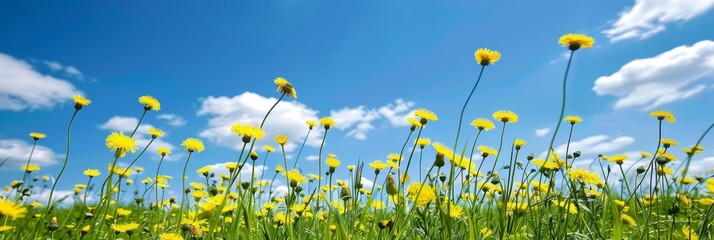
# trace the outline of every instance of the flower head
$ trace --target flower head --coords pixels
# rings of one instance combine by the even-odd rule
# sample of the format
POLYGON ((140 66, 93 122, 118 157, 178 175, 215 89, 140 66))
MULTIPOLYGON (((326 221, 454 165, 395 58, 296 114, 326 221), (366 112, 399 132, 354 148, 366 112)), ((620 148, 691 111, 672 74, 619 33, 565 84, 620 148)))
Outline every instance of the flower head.
POLYGON ((518 117, 514 112, 505 110, 501 110, 493 113, 493 116, 495 120, 500 121, 506 123, 506 122, 515 123, 517 122, 519 118, 518 117))
POLYGON ((420 120, 412 117, 407 117, 407 121, 412 124, 412 131, 416 128, 418 127, 419 128, 423 127, 423 125, 420 120))
POLYGON ((419 148, 423 148, 422 149, 426 146, 430 144, 431 142, 429 138, 418 138, 415 143, 421 147, 419 148))
POLYGON ((139 97, 138 101, 143 105, 144 105, 144 109, 147 111, 151 110, 158 111, 160 110, 160 102, 155 98, 151 96, 146 95, 144 96, 139 97))
POLYGON ((45 138, 46 138, 46 134, 37 132, 32 132, 28 135, 31 137, 35 140, 39 140, 45 138))
POLYGON ((124 132, 117 133, 113 131, 106 139, 106 146, 111 149, 117 153, 117 157, 123 157, 127 151, 131 151, 133 154, 136 150, 136 143, 134 138, 129 136, 124 135, 124 132))
POLYGON ((327 130, 331 127, 335 125, 335 121, 332 118, 328 117, 324 117, 319 119, 320 124, 327 130))
POLYGON ((607 161, 612 162, 613 162, 620 165, 624 163, 624 159, 625 161, 628 157, 627 155, 623 154, 615 154, 617 155, 612 155, 608 157, 607 156, 607 161))
POLYGON ((478 118, 474 120, 471 123, 472 126, 480 130, 490 131, 491 130, 495 128, 495 126, 493 122, 487 119, 483 118, 478 118))
POLYGON ((296 169, 292 169, 289 171, 287 171, 282 174, 287 178, 289 182, 291 187, 297 187, 299 184, 307 182, 306 178, 298 171, 296 169))
POLYGON ((201 152, 204 150, 204 146, 201 140, 199 139, 190 137, 183 141, 181 144, 188 152, 201 152))
POLYGON ((29 172, 38 171, 40 170, 40 167, 38 165, 30 164, 28 165, 24 165, 22 166, 22 170, 29 173, 29 172))
POLYGON ((326 164, 331 168, 336 168, 340 165, 341 161, 335 158, 327 158, 326 160, 326 164))
POLYGON ((159 147, 155 150, 162 156, 165 156, 171 153, 171 150, 169 148, 165 147, 159 147))
POLYGON ((261 128, 250 125, 244 124, 235 124, 231 126, 231 131, 240 137, 243 137, 243 142, 245 143, 250 142, 251 138, 260 139, 264 136, 264 132, 261 128))
POLYGON ((420 183, 412 183, 407 189, 407 197, 411 200, 415 201, 418 206, 425 206, 436 198, 436 189, 429 185, 423 185, 420 183))
POLYGON ((513 143, 515 146, 517 150, 521 147, 526 144, 526 141, 522 139, 515 139, 513 143))
POLYGON ((152 138, 162 137, 164 136, 164 132, 162 130, 155 128, 149 128, 148 131, 150 135, 151 133, 152 138))
POLYGON ((274 78, 274 82, 277 86, 277 92, 281 93, 293 98, 297 98, 297 93, 295 89, 292 84, 285 79, 281 77, 274 78))
POLYGON ((133 223, 119 224, 115 223, 111 225, 111 228, 117 233, 130 233, 132 232, 139 227, 139 223, 135 223, 131 222, 133 223))
POLYGON ((559 40, 559 43, 564 46, 568 46, 570 50, 574 51, 577 50, 582 47, 583 48, 591 48, 595 42, 595 40, 591 37, 585 35, 577 34, 564 34, 566 35, 561 36, 559 40))
POLYGON ((275 139, 278 144, 283 145, 287 143, 288 139, 288 137, 287 136, 283 134, 280 134, 275 136, 275 139))
POLYGON ((276 149, 269 145, 264 145, 263 148, 266 152, 274 152, 275 150, 276 149))
POLYGON ((0 198, 0 216, 4 216, 13 220, 15 220, 19 218, 23 218, 27 215, 28 211, 29 210, 25 207, 13 201, 8 200, 4 198, 0 198))
POLYGON ((99 170, 97 169, 88 169, 84 170, 83 174, 91 178, 99 176, 101 174, 99 170))
POLYGON ((490 147, 483 145, 481 145, 476 148, 480 151, 481 151, 482 155, 484 158, 490 155, 494 156, 494 157, 498 155, 498 151, 490 147))
POLYGON ((414 110, 414 115, 420 118, 420 122, 425 125, 427 121, 436 121, 439 119, 438 118, 435 113, 432 112, 426 109, 418 109, 414 110))
POLYGON ((311 120, 307 120, 306 123, 308 125, 309 129, 311 129, 317 125, 317 123, 315 121, 311 120))
POLYGON ((181 235, 174 233, 163 233, 159 235, 159 240, 184 240, 184 239, 181 235))
POLYGON ((650 114, 650 116, 655 117, 659 120, 665 120, 670 123, 674 123, 675 122, 675 118, 671 112, 667 111, 658 110, 656 111, 652 111, 650 114))
POLYGON ((493 64, 500 60, 501 55, 499 52, 491 50, 485 48, 481 48, 476 51, 475 52, 475 59, 477 63, 483 66, 487 66, 488 65, 493 64))
POLYGON ((572 116, 566 116, 564 119, 564 121, 568 122, 572 125, 582 122, 582 118, 581 118, 578 116, 574 116, 570 115, 572 116))
POLYGON ((388 165, 383 162, 379 160, 376 160, 369 164, 370 165, 368 166, 372 168, 376 170, 374 171, 379 171, 388 167, 388 165))
POLYGON ((75 103, 75 109, 80 110, 81 110, 83 106, 89 105, 91 102, 91 101, 83 96, 79 95, 75 95, 73 96, 73 100, 75 103))

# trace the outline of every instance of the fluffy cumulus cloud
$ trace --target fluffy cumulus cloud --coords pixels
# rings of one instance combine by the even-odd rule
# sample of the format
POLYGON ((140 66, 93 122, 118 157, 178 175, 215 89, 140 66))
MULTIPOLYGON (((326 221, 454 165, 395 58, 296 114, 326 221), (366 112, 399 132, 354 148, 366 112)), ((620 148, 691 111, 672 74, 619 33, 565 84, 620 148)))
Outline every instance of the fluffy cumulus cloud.
MULTIPOLYGON (((22 140, 14 139, 0 139, 0 162, 7 160, 2 166, 2 168, 20 170, 21 166, 26 164, 32 150, 33 144, 22 140)), ((57 164, 62 156, 60 156, 47 147, 41 145, 37 145, 32 155, 31 164, 34 164, 43 167, 49 166, 57 164)))
MULTIPOLYGON (((114 116, 99 126, 100 129, 115 132, 119 132, 123 131, 126 135, 130 135, 139 122, 138 118, 132 117, 118 116, 114 116)), ((160 155, 154 150, 159 147, 165 147, 171 150, 172 154, 167 155, 163 160, 171 161, 175 161, 183 157, 184 153, 181 151, 177 151, 177 148, 172 144, 166 141, 162 138, 158 138, 153 140, 148 150, 147 148, 147 153, 151 154, 154 159, 159 159, 160 155)), ((148 132, 148 129, 153 127, 151 124, 142 123, 138 128, 136 133, 134 136, 136 140, 138 151, 144 148, 151 140, 151 136, 148 132)))
MULTIPOLYGON (((635 142, 635 139, 629 136, 621 136, 613 138, 606 135, 595 135, 579 140, 571 142, 568 149, 569 153, 580 151, 584 155, 602 154, 606 154, 611 153, 630 145, 635 142)), ((555 148, 555 151, 561 155, 565 153, 567 146, 565 143, 555 148)), ((541 157, 545 157, 545 152, 541 153, 541 157)))
POLYGON ((535 135, 538 137, 542 137, 547 135, 551 130, 550 128, 542 128, 540 129, 536 129, 535 131, 535 135))
POLYGON ((27 109, 48 109, 67 101, 74 95, 82 93, 74 85, 67 81, 53 77, 49 75, 44 75, 36 71, 33 66, 22 60, 17 59, 9 55, 0 53, 0 110, 6 110, 19 111, 27 109))
POLYGON ((624 65, 616 72, 608 76, 601 76, 595 82, 593 89, 598 95, 612 95, 618 98, 614 106, 616 108, 638 107, 647 110, 666 104, 687 99, 705 90, 706 86, 705 81, 710 81, 714 76, 714 41, 704 40, 689 46, 680 46, 660 54, 654 57, 634 60, 624 65))
MULTIPOLYGON (((688 176, 705 176, 712 173, 714 170, 714 156, 712 156, 701 158, 697 158, 696 155, 692 161, 691 161, 687 175, 688 176)), ((682 164, 686 163, 682 160, 682 164)), ((684 169, 683 165, 681 169, 684 169)))
MULTIPOLYGON (((64 190, 56 189, 53 194, 53 203, 57 202, 56 203, 61 206, 72 206, 78 198, 75 198, 74 190, 64 190)), ((44 189, 37 192, 33 192, 31 196, 27 198, 26 202, 39 202, 43 204, 47 204, 47 200, 49 199, 50 189, 44 189)), ((11 199, 15 197, 16 191, 4 191, 0 191, 3 196, 7 196, 11 199)), ((87 194, 87 202, 90 203, 95 201, 93 194, 87 194)))
POLYGON ((157 119, 162 120, 163 120, 169 125, 175 127, 180 127, 185 125, 186 124, 186 120, 182 117, 178 115, 174 114, 161 114, 157 116, 157 119))
POLYGON ((685 22, 710 10, 714 5, 714 0, 680 0, 676 1, 664 0, 636 0, 635 5, 621 12, 616 20, 612 20, 610 28, 602 32, 609 38, 611 42, 615 42, 630 39, 645 39, 665 30, 667 25, 676 22, 685 22))
MULTIPOLYGON (((226 167, 226 164, 231 162, 225 162, 209 165, 208 166, 212 169, 211 172, 215 174, 215 180, 220 181, 220 175, 222 174, 229 175, 230 173, 226 167)), ((238 179, 240 181, 249 181, 253 170, 252 165, 248 162, 246 162, 244 167, 240 171, 238 179)), ((268 170, 267 166, 261 165, 256 165, 254 175, 259 179, 262 174, 268 170)), ((264 178, 270 180, 270 176, 265 175, 264 178)), ((198 174, 199 178, 200 179, 204 178, 203 175, 198 174)))
MULTIPOLYGON (((258 126, 267 112, 277 99, 272 97, 265 97, 249 91, 233 97, 217 97, 211 96, 203 99, 197 115, 210 117, 207 129, 200 132, 200 136, 214 142, 219 145, 239 150, 242 145, 240 138, 234 135, 230 130, 231 125, 238 123, 247 124, 258 126)), ((369 108, 362 106, 352 108, 348 107, 337 110, 330 111, 330 115, 336 122, 334 129, 344 132, 346 136, 361 140, 367 139, 367 133, 375 128, 374 120, 385 118, 389 126, 403 126, 402 122, 406 123, 406 115, 411 113, 410 108, 413 104, 399 99, 394 102, 378 108, 369 108), (401 119, 399 121, 393 120, 395 118, 401 119)), ((266 133, 265 138, 258 141, 258 145, 268 144, 275 145, 274 136, 278 134, 284 134, 288 136, 288 142, 285 146, 286 152, 292 152, 301 144, 308 130, 305 120, 319 120, 318 111, 306 105, 296 101, 281 101, 275 108, 267 119, 263 128, 266 133)), ((319 147, 321 140, 320 134, 311 133, 306 142, 307 146, 319 147)))

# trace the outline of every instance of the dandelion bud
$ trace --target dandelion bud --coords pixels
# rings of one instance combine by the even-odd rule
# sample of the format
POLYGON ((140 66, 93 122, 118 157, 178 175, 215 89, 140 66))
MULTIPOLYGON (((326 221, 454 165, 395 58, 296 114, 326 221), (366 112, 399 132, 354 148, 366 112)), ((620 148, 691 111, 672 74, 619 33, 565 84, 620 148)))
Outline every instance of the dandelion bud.
POLYGON ((379 221, 378 225, 380 229, 380 230, 391 226, 392 225, 392 221, 390 220, 381 220, 383 221, 379 221))
POLYGON ((642 165, 636 169, 637 174, 641 174, 645 172, 646 170, 646 168, 642 165))
POLYGON ((497 178, 493 178, 491 181, 492 184, 496 185, 500 183, 500 179, 496 177, 497 178))
POLYGON ((251 140, 251 136, 247 135, 244 135, 242 138, 242 142, 245 143, 250 143, 251 140))
POLYGON ((187 188, 183 191, 187 194, 191 192, 191 189, 189 188, 187 188))
POLYGON ((143 203, 144 199, 142 198, 135 198, 135 202, 136 204, 140 204, 143 203))
POLYGON ((253 151, 251 151, 250 158, 254 161, 258 159, 258 155, 257 152, 253 151))
POLYGON ((695 179, 700 182, 704 179, 703 178, 702 176, 696 176, 695 179))
POLYGON ((580 157, 581 156, 581 152, 579 151, 577 151, 573 153, 573 157, 576 158, 580 157))
POLYGON ((294 186, 294 191, 297 193, 299 193, 303 191, 304 189, 303 187, 299 186, 295 187, 294 186))
POLYGON ((348 190, 346 185, 343 185, 341 190, 340 193, 340 199, 342 199, 344 201, 350 199, 350 191, 348 190))
POLYGON ((445 164, 444 155, 440 154, 437 153, 436 158, 434 164, 437 167, 443 167, 445 164))
POLYGON ((663 165, 667 163, 669 161, 666 158, 662 157, 658 157, 656 160, 657 163, 661 165, 663 165))
POLYGON ((241 187, 245 190, 247 190, 250 186, 251 183, 249 182, 241 182, 241 187))
POLYGON ((527 160, 529 161, 533 159, 534 159, 534 154, 532 153, 527 156, 527 160))
POLYGON ((51 221, 47 226, 47 227, 50 232, 57 230, 59 227, 58 223, 57 222, 57 218, 55 217, 53 217, 51 221))
POLYGON ((176 198, 174 197, 172 197, 169 199, 169 203, 170 203, 172 204, 176 202, 176 198))
POLYGON ((678 204, 674 204, 668 211, 668 212, 670 215, 674 215, 678 213, 680 209, 679 210, 678 204))
POLYGON ((392 176, 388 174, 387 179, 387 193, 391 196, 393 196, 397 194, 398 193, 398 189, 396 184, 392 176))
POLYGON ((150 228, 147 226, 146 225, 143 229, 143 230, 145 233, 149 233, 150 232, 150 228))

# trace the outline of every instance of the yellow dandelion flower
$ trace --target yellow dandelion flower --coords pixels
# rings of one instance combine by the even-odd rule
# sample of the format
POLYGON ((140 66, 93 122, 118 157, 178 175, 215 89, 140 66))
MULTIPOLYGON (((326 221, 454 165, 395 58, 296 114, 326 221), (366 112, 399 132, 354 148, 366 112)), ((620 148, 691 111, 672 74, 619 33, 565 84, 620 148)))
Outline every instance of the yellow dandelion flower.
POLYGON ((412 183, 407 189, 407 198, 413 201, 415 201, 418 206, 425 206, 436 198, 436 189, 429 185, 423 185, 420 183, 412 183), (418 191, 421 189, 421 192, 418 191))
POLYGON ((311 129, 317 125, 318 124, 314 121, 312 120, 308 120, 305 122, 308 126, 310 130, 311 129))
POLYGON ((437 153, 437 155, 445 156, 445 157, 449 158, 453 157, 453 151, 448 147, 439 142, 434 142, 432 145, 436 151, 437 153))
POLYGON ((45 138, 46 138, 46 134, 37 132, 33 132, 29 133, 29 136, 33 138, 35 140, 39 140, 45 138))
POLYGON ((695 145, 688 148, 682 148, 683 151, 688 155, 695 155, 701 153, 704 149, 703 147, 696 145, 695 145))
POLYGON ((379 160, 376 160, 369 164, 370 165, 368 166, 372 168, 376 170, 374 171, 379 171, 388 167, 388 165, 383 162, 379 160))
POLYGON ((159 240, 184 240, 184 239, 181 235, 174 233, 163 233, 159 235, 159 240))
POLYGON ((149 110, 159 111, 160 109, 160 102, 155 98, 151 96, 146 95, 144 96, 139 97, 138 101, 143 105, 144 105, 144 109, 148 111, 149 110))
POLYGON ((604 184, 602 180, 597 174, 588 170, 584 169, 576 169, 572 168, 574 169, 569 169, 567 170, 568 176, 572 181, 578 180, 584 183, 599 186, 603 186, 604 184))
POLYGON ((682 231, 686 240, 699 240, 699 237, 695 230, 693 230, 688 226, 686 225, 682 227, 682 231))
POLYGON ((568 46, 570 50, 574 51, 577 50, 582 47, 583 48, 591 48, 595 42, 595 41, 592 37, 580 34, 574 34, 570 33, 572 34, 566 34, 560 37, 559 42, 562 46, 568 46))
POLYGON ((482 235, 482 239, 487 239, 491 234, 492 236, 493 231, 488 228, 489 227, 485 227, 481 229, 480 232, 482 235))
POLYGON ((31 164, 27 165, 23 165, 22 167, 22 170, 29 173, 35 171, 39 171, 40 169, 41 168, 37 165, 31 164))
POLYGON ((13 220, 15 220, 19 218, 23 218, 27 215, 28 211, 29 210, 25 207, 13 201, 10 201, 6 199, 2 198, 0 198, 0 216, 4 216, 13 220))
POLYGON ((448 210, 449 214, 450 217, 458 219, 462 217, 463 215, 463 208, 451 202, 449 203, 451 208, 447 207, 445 208, 448 208, 444 210, 448 210))
POLYGON ((495 126, 493 122, 487 119, 483 118, 478 118, 474 120, 471 123, 472 126, 480 130, 490 131, 491 130, 495 128, 495 126))
POLYGON ((419 148, 423 148, 422 149, 431 143, 431 140, 428 138, 418 138, 415 143, 421 147, 419 148))
POLYGON ((652 156, 652 154, 647 152, 640 152, 641 157, 644 158, 648 158, 652 156))
POLYGON ((134 171, 133 170, 129 168, 125 168, 117 166, 115 166, 111 164, 109 164, 108 169, 111 172, 118 175, 123 178, 123 177, 127 177, 133 174, 134 171))
POLYGON ((265 134, 263 130, 261 128, 246 124, 235 124, 231 126, 231 131, 237 135, 237 136, 242 137, 244 142, 249 142, 251 138, 259 139, 263 138, 264 134, 265 134))
POLYGON ((111 225, 111 228, 117 233, 128 233, 132 232, 139 227, 139 223, 135 223, 131 222, 133 223, 119 224, 115 223, 111 225))
POLYGON ((567 209, 570 214, 577 214, 578 212, 578 211, 577 207, 573 203, 559 200, 557 199, 555 199, 551 201, 553 204, 565 209, 567 209))
POLYGON ((124 132, 117 133, 113 131, 106 139, 106 146, 114 151, 116 151, 119 157, 124 157, 125 153, 129 151, 133 153, 136 151, 136 143, 134 138, 129 136, 124 135, 124 132))
POLYGON ((506 214, 509 216, 519 216, 524 215, 526 211, 529 204, 517 202, 511 202, 507 204, 506 209, 506 214))
POLYGON ((335 125, 335 121, 332 118, 328 117, 324 117, 319 119, 320 124, 327 130, 331 127, 335 125))
POLYGON ((288 142, 288 138, 287 136, 283 134, 280 134, 275 136, 275 139, 278 144, 283 145, 288 142))
POLYGON ((438 119, 438 117, 432 112, 426 109, 418 109, 414 110, 414 115, 420 118, 421 118, 421 120, 422 124, 426 124, 425 121, 437 121, 438 119))
POLYGON ((84 170, 83 174, 91 178, 99 176, 101 174, 99 170, 97 169, 88 169, 84 170))
POLYGON ((637 223, 636 223, 635 219, 628 215, 622 212, 621 217, 622 222, 631 227, 637 227, 637 223))
POLYGON ((545 169, 554 170, 558 169, 561 167, 556 163, 551 161, 547 161, 544 159, 534 159, 530 162, 537 166, 545 169))
POLYGON ((411 117, 407 117, 407 121, 412 124, 412 128, 419 128, 423 127, 423 124, 418 119, 411 117))
POLYGON ((661 145, 662 144, 667 148, 671 146, 677 146, 677 141, 673 139, 666 138, 662 138, 660 141, 661 145))
POLYGON ((714 204, 714 199, 710 198, 709 198, 704 197, 697 200, 699 204, 703 205, 704 206, 712 206, 710 205, 714 204))
POLYGON ((511 111, 501 110, 493 113, 493 116, 495 120, 500 121, 505 123, 507 122, 511 123, 515 123, 519 120, 518 115, 511 111))
POLYGON ((290 171, 286 171, 286 172, 282 174, 287 178, 290 183, 291 186, 294 187, 298 187, 296 186, 302 183, 306 183, 307 182, 306 178, 295 169, 291 169, 290 171))
POLYGON ((572 125, 582 122, 582 118, 581 118, 578 116, 566 116, 564 119, 564 121, 568 122, 572 125))
POLYGON ((204 150, 204 146, 202 141, 199 139, 190 137, 190 138, 185 139, 181 144, 188 152, 201 152, 204 150))
POLYGON ((14 226, 8 226, 2 225, 4 226, 0 226, 0 233, 11 230, 15 228, 14 226))
POLYGON ((522 139, 515 139, 513 143, 516 146, 517 150, 520 146, 521 147, 526 144, 526 141, 522 139))
POLYGON ((297 93, 293 85, 285 79, 281 77, 274 78, 274 82, 277 86, 277 92, 281 93, 293 98, 297 98, 297 93))
POLYGON ((149 128, 148 131, 152 138, 162 137, 164 136, 164 132, 162 130, 155 128, 149 128))
POLYGON ((126 216, 130 215, 132 211, 128 209, 121 208, 117 208, 117 214, 120 216, 126 216))
POLYGON ((330 168, 336 168, 340 165, 341 161, 335 158, 327 158, 326 161, 325 161, 330 168))
POLYGON ((171 153, 171 150, 169 148, 165 147, 159 147, 155 150, 162 156, 165 156, 171 153))
POLYGON ((196 170, 198 174, 208 175, 212 169, 211 166, 205 166, 203 167, 202 167, 196 170))
POLYGON ((624 154, 618 154, 614 155, 608 156, 606 160, 610 162, 613 162, 617 164, 622 165, 627 158, 628 158, 628 156, 624 154))
POLYGON ((696 182, 698 181, 694 178, 690 177, 683 177, 685 178, 681 178, 680 181, 681 183, 686 184, 684 185, 691 184, 696 182))
POLYGON ((75 104, 75 108, 77 108, 81 109, 81 107, 88 105, 92 102, 91 101, 83 96, 79 95, 74 95, 73 97, 73 101, 77 104, 75 104))
POLYGON ((482 145, 481 145, 476 148, 481 152, 481 153, 484 158, 490 155, 494 156, 495 158, 498 154, 498 151, 488 146, 482 145))
POLYGON ((476 50, 474 54, 476 62, 482 66, 486 66, 492 64, 494 64, 501 59, 501 55, 499 52, 495 51, 485 48, 481 48, 477 50, 476 50))
POLYGON ((387 155, 387 159, 393 161, 401 161, 402 159, 401 155, 394 153, 392 153, 387 155))
POLYGON ((650 114, 650 116, 655 117, 659 120, 665 120, 670 123, 674 123, 675 122, 675 118, 671 112, 667 111, 658 110, 656 111, 652 111, 650 114))

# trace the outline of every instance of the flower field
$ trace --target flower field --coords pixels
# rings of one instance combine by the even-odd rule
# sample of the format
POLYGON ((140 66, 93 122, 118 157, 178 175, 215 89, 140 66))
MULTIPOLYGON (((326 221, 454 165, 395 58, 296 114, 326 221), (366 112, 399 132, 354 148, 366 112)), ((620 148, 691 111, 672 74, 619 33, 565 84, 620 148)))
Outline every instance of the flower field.
MULTIPOLYGON (((571 137, 585 119, 565 113, 565 103, 579 95, 566 92, 572 59, 595 45, 593 37, 577 34, 564 34, 557 42, 569 51, 567 63, 561 85, 551 87, 562 99, 555 129, 547 140, 549 149, 530 149, 524 139, 504 139, 505 133, 518 125, 519 114, 506 110, 483 114, 490 117, 469 116, 464 114, 480 83, 489 79, 489 68, 499 68, 500 52, 483 48, 474 52, 475 66, 480 70, 463 102, 454 103, 453 112, 436 112, 417 108, 409 117, 408 135, 402 141, 390 144, 401 147, 397 153, 385 153, 385 160, 369 160, 331 154, 327 142, 341 140, 330 135, 338 124, 331 118, 303 119, 305 137, 318 134, 321 140, 316 162, 306 162, 305 156, 286 154, 287 135, 268 136, 263 127, 274 108, 284 101, 297 98, 299 88, 280 76, 274 80, 278 97, 259 125, 237 122, 229 130, 241 141, 232 163, 225 164, 227 175, 209 166, 189 169, 188 164, 205 150, 202 138, 188 137, 180 144, 185 155, 176 164, 183 164, 182 172, 171 172, 161 169, 164 158, 176 153, 165 147, 151 144, 165 135, 158 128, 148 128, 151 141, 141 145, 135 136, 143 119, 161 109, 160 101, 151 96, 140 96, 135 108, 140 119, 132 132, 112 132, 103 140, 111 152, 101 159, 111 159, 106 169, 84 169, 84 181, 75 183, 74 195, 59 197, 56 193, 57 183, 69 181, 63 174, 71 160, 72 138, 74 120, 84 116, 93 101, 82 96, 74 96, 74 110, 69 113, 66 137, 67 150, 59 172, 45 172, 33 161, 32 152, 13 182, 6 182, 0 201, 0 239, 372 239, 714 239, 714 171, 704 175, 688 173, 692 157, 706 150, 700 144, 714 125, 704 129, 690 129, 691 134, 699 136, 697 142, 683 143, 662 136, 662 130, 676 123, 675 116, 665 109, 648 112, 651 121, 641 123, 641 127, 651 129, 650 141, 659 143, 636 159, 624 154, 600 155, 587 168, 574 166, 584 149, 570 148, 571 137), (437 124, 457 124, 438 121, 444 115, 460 117, 451 139, 431 139, 429 126, 437 124), (156 170, 139 167, 147 152, 156 151, 162 157, 156 170), (556 136, 567 136, 565 154, 555 151, 556 136), (478 138, 487 134, 500 136, 493 146, 483 145, 478 138), (288 184, 286 191, 277 191, 273 184, 278 180, 288 184), (267 165, 275 171, 256 173, 256 165, 267 165), (258 139, 271 139, 271 145, 256 145, 258 139), (168 186, 180 186, 183 191, 171 194, 168 186), (315 165, 316 171, 307 171, 298 165, 315 165), (373 183, 368 188, 363 182, 364 175, 373 183), (41 190, 48 190, 49 194, 38 199, 41 190), (346 175, 337 174, 337 169, 347 169, 346 175), (423 163, 431 167, 417 170, 423 163), (532 153, 546 151, 541 157, 532 153), (121 159, 129 165, 118 164, 121 159)), ((47 137, 44 133, 33 132, 28 135, 37 144, 47 137)))

